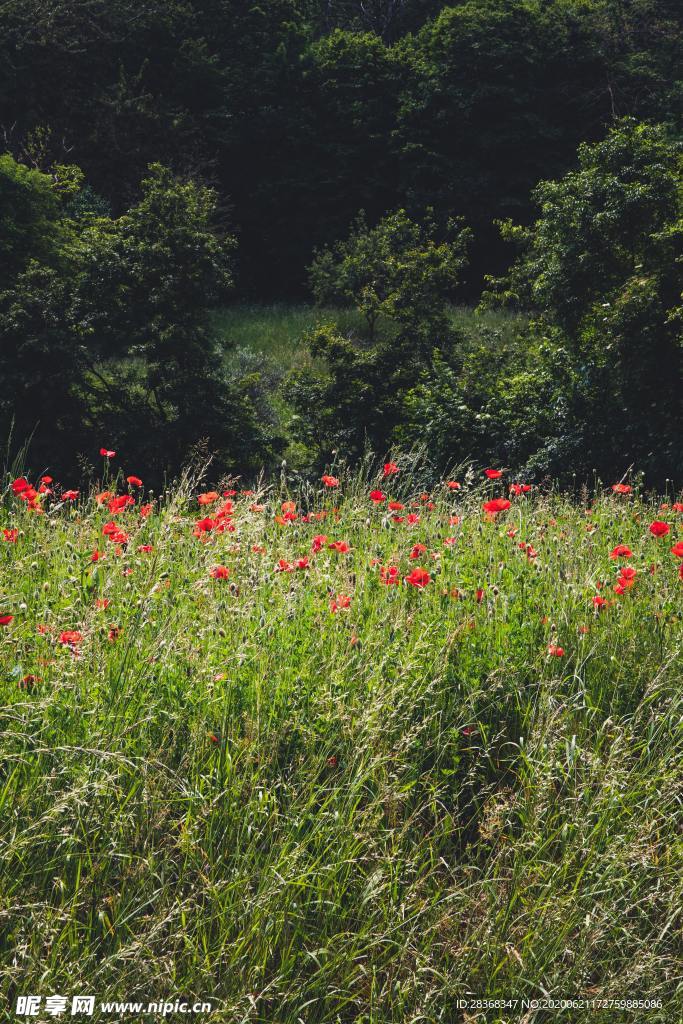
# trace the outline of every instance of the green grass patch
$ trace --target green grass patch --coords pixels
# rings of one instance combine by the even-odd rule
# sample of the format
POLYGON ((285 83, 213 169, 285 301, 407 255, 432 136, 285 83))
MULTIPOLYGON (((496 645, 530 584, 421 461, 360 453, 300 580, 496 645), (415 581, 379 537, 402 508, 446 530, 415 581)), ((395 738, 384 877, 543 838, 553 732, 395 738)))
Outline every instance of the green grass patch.
MULTIPOLYGON (((185 995, 214 1001, 221 1021, 323 1024, 465 1021, 457 1000, 469 993, 494 999, 593 997, 662 1000, 641 1018, 664 1024, 677 1019, 682 850, 680 837, 682 628, 680 563, 670 549, 683 535, 680 512, 653 499, 602 493, 589 502, 550 491, 513 497, 510 509, 490 518, 481 503, 508 486, 463 475, 460 490, 440 484, 426 494, 420 471, 401 458, 397 476, 336 470, 339 488, 282 479, 199 505, 200 481, 187 479, 161 496, 141 497, 120 512, 95 493, 62 502, 60 490, 41 499, 42 515, 7 490, 1 512, 0 615, 13 616, 0 629, 0 932, 3 990, 10 993, 94 992, 104 999, 185 995), (621 594, 613 589, 625 564, 636 572, 621 594), (669 533, 657 539, 648 528, 655 519, 667 522, 669 533), (410 584, 417 567, 430 576, 423 588, 410 584), (610 557, 618 543, 629 545, 630 556, 610 557)), ((467 1020, 546 1021, 556 1015, 502 1008, 467 1020)), ((589 1014, 594 1021, 633 1021, 635 1011, 617 1007, 589 1014)), ((566 1009, 562 1021, 584 1021, 586 1011, 566 1009)))

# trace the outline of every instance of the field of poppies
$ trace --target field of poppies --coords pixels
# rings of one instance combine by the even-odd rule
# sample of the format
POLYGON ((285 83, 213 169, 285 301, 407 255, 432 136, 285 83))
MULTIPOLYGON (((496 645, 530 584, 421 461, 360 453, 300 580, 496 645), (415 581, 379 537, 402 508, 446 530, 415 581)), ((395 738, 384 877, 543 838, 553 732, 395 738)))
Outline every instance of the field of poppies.
POLYGON ((350 473, 342 466, 309 483, 282 477, 247 488, 230 479, 211 488, 192 472, 162 494, 153 494, 116 453, 103 448, 101 482, 86 494, 46 476, 6 478, 0 514, 0 635, 2 703, 0 730, 0 989, 13 1005, 17 994, 93 992, 102 1000, 189 996, 214 1002, 213 1021, 294 1024, 582 1020, 667 1022, 680 1019, 682 870, 683 498, 641 493, 637 479, 566 494, 510 478, 504 470, 466 468, 436 483, 419 463, 403 458, 350 473), (593 1009, 548 1006, 547 1000, 597 1000, 593 1009))

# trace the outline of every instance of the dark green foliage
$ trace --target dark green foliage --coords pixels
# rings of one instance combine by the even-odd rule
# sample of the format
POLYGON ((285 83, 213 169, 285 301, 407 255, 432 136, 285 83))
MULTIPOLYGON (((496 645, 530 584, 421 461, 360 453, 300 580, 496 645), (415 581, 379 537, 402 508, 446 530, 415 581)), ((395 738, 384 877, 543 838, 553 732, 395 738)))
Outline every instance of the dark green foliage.
POLYGON ((151 479, 161 480, 165 471, 179 471, 194 444, 203 439, 217 456, 219 469, 244 471, 270 459, 278 442, 270 427, 260 421, 248 391, 253 382, 228 379, 208 326, 211 309, 224 300, 232 284, 233 238, 218 236, 212 224, 216 201, 211 190, 176 178, 166 169, 156 164, 142 184, 142 199, 117 220, 87 214, 80 222, 65 220, 58 225, 69 241, 62 254, 63 269, 57 271, 33 260, 0 298, 0 332, 6 358, 0 371, 3 430, 6 436, 12 427, 17 444, 33 433, 33 456, 64 469, 55 449, 96 453, 103 439, 139 462, 151 479))
POLYGON ((556 437, 565 456, 565 464, 580 473, 596 468, 603 473, 634 464, 658 477, 682 472, 680 438, 683 425, 680 391, 682 377, 681 304, 683 289, 683 238, 681 174, 681 152, 662 129, 628 122, 610 132, 603 142, 579 149, 579 169, 556 181, 542 183, 533 194, 542 214, 530 229, 504 229, 523 248, 507 279, 494 285, 499 297, 528 305, 542 314, 533 328, 535 334, 548 337, 551 364, 566 349, 565 370, 557 379, 556 391, 566 409, 565 422, 558 421, 556 437))
POLYGON ((0 125, 12 154, 43 170, 68 160, 82 166, 88 182, 118 216, 132 205, 147 165, 158 160, 183 176, 214 183, 240 242, 239 288, 259 296, 300 292, 313 249, 339 238, 360 208, 374 221, 399 206, 420 217, 429 206, 442 218, 463 214, 475 231, 476 244, 471 253, 471 294, 484 274, 503 269, 504 251, 491 224, 496 217, 529 218, 529 192, 538 180, 562 175, 572 164, 578 142, 600 138, 615 116, 631 115, 681 126, 683 28, 680 4, 673 0, 474 0, 449 7, 431 0, 348 0, 336 5, 322 0, 273 0, 259 5, 243 0, 175 0, 141 5, 130 0, 56 0, 52 4, 7 0, 0 16, 0 125))
POLYGON ((326 457, 336 448, 357 457, 367 444, 384 451, 401 416, 403 395, 417 382, 421 370, 432 367, 437 355, 450 353, 456 338, 448 312, 448 302, 453 296, 465 261, 469 232, 451 224, 442 238, 433 224, 418 225, 400 209, 370 230, 363 216, 357 220, 348 239, 318 254, 310 272, 311 287, 319 303, 351 305, 363 316, 367 327, 366 337, 355 342, 340 335, 332 325, 321 325, 310 335, 311 355, 324 361, 326 372, 320 377, 314 369, 296 376, 292 394, 302 435, 326 457))

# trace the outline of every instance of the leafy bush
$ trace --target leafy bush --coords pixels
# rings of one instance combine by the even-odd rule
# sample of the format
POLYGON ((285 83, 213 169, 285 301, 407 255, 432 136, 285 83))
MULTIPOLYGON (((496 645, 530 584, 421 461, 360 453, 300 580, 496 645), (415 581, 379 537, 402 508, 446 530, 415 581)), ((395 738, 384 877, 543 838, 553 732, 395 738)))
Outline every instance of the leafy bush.
POLYGON ((451 353, 457 338, 449 311, 449 300, 455 292, 460 272, 465 265, 469 231, 451 223, 441 237, 434 223, 417 224, 401 209, 370 229, 361 214, 347 239, 318 254, 310 272, 311 287, 318 302, 351 305, 363 316, 367 328, 364 338, 342 337, 332 324, 320 324, 309 336, 311 355, 323 363, 323 371, 313 368, 301 371, 291 381, 291 399, 298 414, 296 425, 324 457, 340 445, 350 456, 358 456, 367 444, 382 450, 388 445, 401 416, 403 395, 417 383, 421 369, 433 367, 435 358, 451 353))
MULTIPOLYGON (((204 438, 224 470, 244 471, 270 460, 280 443, 271 425, 263 420, 252 398, 253 380, 227 376, 210 328, 210 311, 224 300, 232 285, 233 238, 219 235, 214 228, 215 197, 211 189, 179 179, 157 164, 143 182, 140 202, 116 220, 99 215, 90 202, 80 219, 54 217, 62 238, 58 270, 42 264, 39 251, 0 298, 0 326, 5 356, 0 374, 0 427, 21 442, 33 433, 36 457, 55 464, 55 437, 77 449, 90 448, 92 435, 97 432, 136 457, 158 482, 166 471, 179 471, 194 443, 204 438)), ((46 204, 45 183, 40 179, 39 202, 46 204)))

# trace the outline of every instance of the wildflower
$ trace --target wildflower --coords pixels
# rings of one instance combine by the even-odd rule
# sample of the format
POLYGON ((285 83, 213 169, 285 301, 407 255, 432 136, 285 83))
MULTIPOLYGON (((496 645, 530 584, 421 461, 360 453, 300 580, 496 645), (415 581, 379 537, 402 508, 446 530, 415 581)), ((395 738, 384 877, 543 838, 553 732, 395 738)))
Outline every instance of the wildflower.
POLYGON ((376 504, 383 503, 386 499, 386 497, 382 491, 378 489, 371 491, 369 496, 372 502, 376 504))
POLYGON ((13 529, 3 528, 3 537, 5 542, 12 543, 16 543, 18 538, 18 529, 13 529))
POLYGON ((676 502, 672 504, 672 509, 676 511, 677 512, 683 512, 683 502, 676 502))
POLYGON ((560 657, 564 656, 565 652, 564 648, 553 643, 549 644, 547 649, 550 656, 560 657))
POLYGON ((141 487, 143 486, 143 481, 139 477, 132 475, 126 477, 126 481, 130 486, 141 487))
POLYGON ((612 485, 612 491, 617 494, 626 495, 632 493, 632 486, 622 483, 617 483, 612 485))
POLYGON ((649 525, 649 530, 652 535, 656 537, 661 537, 667 535, 670 531, 670 527, 666 522, 655 520, 649 525))
POLYGON ((95 600, 95 605, 97 609, 102 610, 107 609, 110 603, 110 600, 106 598, 99 598, 95 600))
POLYGON ((493 516, 510 508, 511 502, 507 499, 501 498, 497 498, 486 502, 483 504, 483 508, 486 513, 493 516))
POLYGON ((222 565, 217 565, 211 569, 209 574, 211 578, 216 579, 228 579, 230 572, 228 568, 222 565))
POLYGON ((473 726, 466 726, 461 729, 462 736, 468 737, 474 735, 476 735, 478 730, 473 726))
POLYGON ((446 482, 446 486, 451 490, 458 490, 461 488, 461 484, 456 481, 450 480, 446 482))
POLYGON ((683 558, 683 542, 678 541, 671 549, 671 553, 677 558, 683 558))
POLYGON ((139 545, 137 549, 138 553, 151 553, 154 549, 153 545, 149 544, 143 544, 139 545))
POLYGON ((92 553, 90 557, 91 562, 95 563, 105 556, 103 553, 96 549, 92 553))
POLYGON ((62 493, 62 500, 67 501, 73 501, 79 498, 79 491, 71 489, 62 493))
POLYGON ((215 491, 209 491, 203 493, 198 496, 198 504, 201 506, 205 506, 213 503, 220 499, 220 495, 215 491))
POLYGON ((484 470, 486 477, 491 480, 498 479, 503 476, 503 472, 499 470, 489 468, 484 470))
POLYGON ((614 560, 621 557, 632 557, 633 553, 627 545, 623 544, 619 544, 612 550, 610 554, 610 558, 614 560))
POLYGON ((60 633, 59 639, 59 643, 72 649, 76 648, 83 642, 83 636, 79 631, 73 630, 65 630, 60 633))
POLYGON ((52 476, 48 475, 43 475, 40 479, 41 484, 48 485, 54 482, 52 476))
POLYGON ((396 474, 399 472, 399 468, 397 464, 391 461, 385 463, 383 469, 383 475, 385 478, 396 474))
POLYGON ((427 549, 425 545, 420 543, 416 543, 412 549, 409 555, 409 559, 414 560, 420 557, 427 549))
POLYGON ((417 567, 412 570, 410 574, 404 577, 404 582, 418 589, 422 589, 428 585, 432 580, 430 573, 426 570, 422 568, 417 567))
POLYGON ((450 536, 452 537, 446 537, 443 542, 445 546, 451 547, 455 545, 457 541, 456 537, 450 536))
POLYGON ((327 535, 321 534, 314 536, 311 547, 314 554, 320 551, 324 547, 328 540, 327 535))
POLYGON ((406 507, 400 502, 392 500, 388 504, 389 510, 394 511, 403 511, 406 507))
POLYGON ((513 539, 516 535, 519 529, 515 528, 511 528, 507 530, 506 535, 511 539, 513 539))
POLYGON ((335 488, 339 486, 339 479, 330 475, 326 474, 321 477, 321 479, 324 485, 329 488, 335 488))
POLYGON ((340 553, 347 553, 350 549, 350 545, 345 541, 336 541, 328 544, 328 549, 335 550, 340 553))
POLYGON ((475 595, 475 599, 478 604, 482 602, 484 595, 484 591, 482 588, 478 588, 476 591, 475 595))
POLYGON ((417 525, 420 521, 420 516, 415 513, 410 513, 407 517, 407 522, 411 525, 417 525))
POLYGON ((21 494, 31 487, 25 477, 21 477, 14 480, 11 485, 14 495, 17 496, 21 494))
POLYGON ((531 485, 526 484, 512 483, 509 490, 517 496, 520 496, 521 494, 528 493, 531 489, 531 485))
POLYGON ((606 606, 608 602, 605 598, 600 595, 596 595, 592 598, 592 602, 595 608, 598 610, 606 606))
POLYGON ((350 608, 351 600, 349 596, 342 594, 338 594, 330 603, 330 610, 333 615, 339 610, 350 608))
POLYGON ((280 559, 275 567, 275 572, 290 572, 294 569, 293 565, 284 559, 280 559))
POLYGON ((116 453, 115 451, 106 449, 103 446, 100 450, 100 455, 108 459, 115 457, 116 453))
POLYGON ((195 536, 208 533, 215 529, 217 524, 215 520, 208 517, 196 522, 194 528, 193 532, 195 536))
POLYGON ((303 557, 295 560, 295 565, 296 569, 303 570, 310 568, 310 563, 308 557, 303 557))
POLYGON ((134 499, 129 495, 121 495, 123 496, 113 497, 108 503, 108 509, 111 515, 115 515, 123 511, 127 508, 135 504, 134 499))
POLYGON ((399 569, 395 566, 384 566, 380 568, 380 581, 385 585, 396 585, 400 583, 399 569))
POLYGON ((13 620, 14 616, 10 614, 0 615, 0 626, 6 626, 10 624, 13 620))
POLYGON ((153 510, 153 504, 150 503, 140 506, 139 510, 139 514, 142 518, 146 518, 150 515, 153 510))

